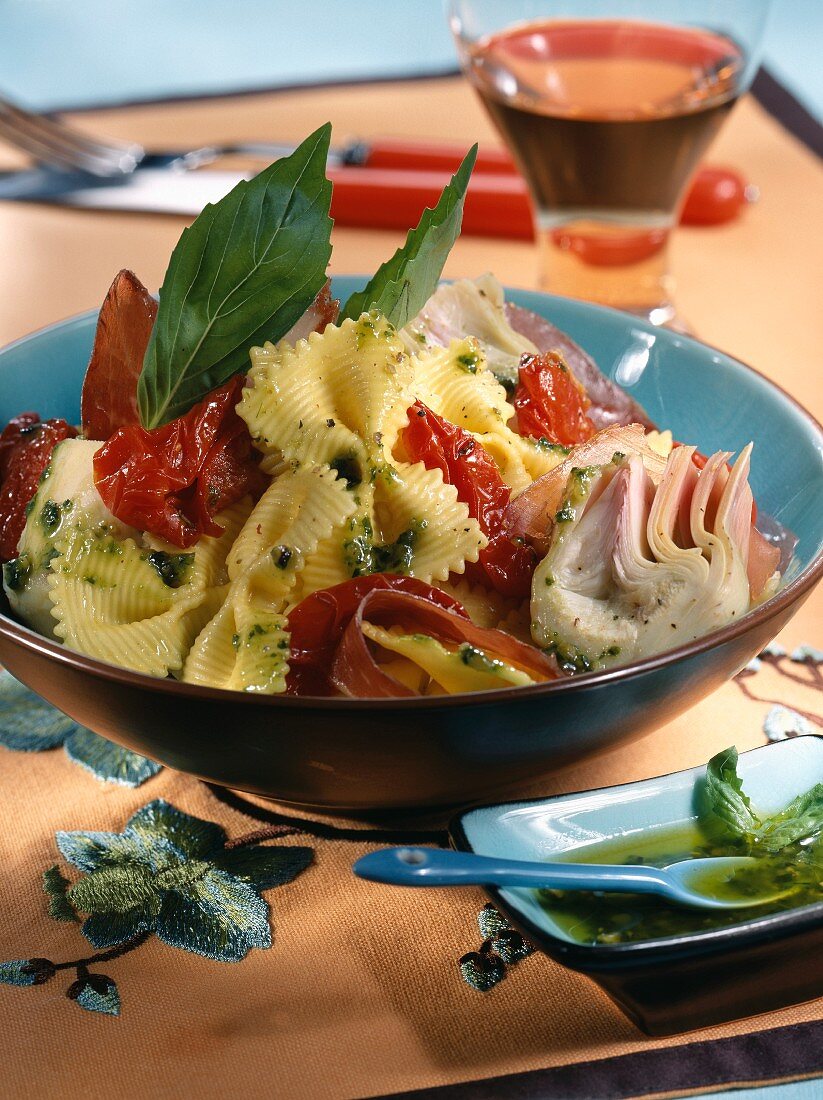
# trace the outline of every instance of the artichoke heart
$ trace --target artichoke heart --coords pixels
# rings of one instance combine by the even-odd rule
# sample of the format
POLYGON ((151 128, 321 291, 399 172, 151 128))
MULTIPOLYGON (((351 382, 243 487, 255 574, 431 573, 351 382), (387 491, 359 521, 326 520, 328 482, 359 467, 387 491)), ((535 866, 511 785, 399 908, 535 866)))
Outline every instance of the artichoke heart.
POLYGON ((726 452, 715 453, 701 470, 691 461, 695 448, 683 446, 673 449, 660 482, 655 486, 639 456, 617 454, 606 464, 571 470, 563 502, 552 523, 549 550, 534 574, 531 600, 532 634, 535 643, 551 651, 568 671, 582 671, 643 658, 693 640, 737 619, 750 608, 751 598, 747 567, 752 527, 752 494, 747 481, 752 445, 748 445, 729 471, 726 452))

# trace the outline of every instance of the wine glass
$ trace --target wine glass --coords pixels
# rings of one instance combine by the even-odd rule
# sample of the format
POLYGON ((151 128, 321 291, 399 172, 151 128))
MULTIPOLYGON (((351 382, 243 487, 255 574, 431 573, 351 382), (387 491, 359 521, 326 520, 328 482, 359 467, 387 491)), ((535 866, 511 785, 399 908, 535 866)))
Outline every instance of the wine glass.
POLYGON ((662 325, 675 319, 667 246, 691 177, 709 144, 756 71, 771 0, 449 0, 448 11, 462 66, 525 177, 532 197, 541 254, 540 283, 544 289, 634 312, 662 325))

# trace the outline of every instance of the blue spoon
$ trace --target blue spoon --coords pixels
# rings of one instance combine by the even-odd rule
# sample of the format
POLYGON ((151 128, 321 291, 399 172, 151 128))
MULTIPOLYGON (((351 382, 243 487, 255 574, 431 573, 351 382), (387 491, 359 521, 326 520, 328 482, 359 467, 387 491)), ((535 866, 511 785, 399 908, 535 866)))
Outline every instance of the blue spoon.
POLYGON ((353 872, 361 878, 392 885, 430 887, 470 885, 491 885, 506 887, 654 894, 681 905, 714 909, 738 908, 764 904, 786 894, 786 890, 762 896, 750 896, 736 890, 732 880, 735 873, 751 867, 758 861, 750 857, 716 857, 684 860, 663 868, 635 865, 609 865, 530 862, 483 856, 465 852, 414 847, 381 849, 363 857, 353 865, 353 872))

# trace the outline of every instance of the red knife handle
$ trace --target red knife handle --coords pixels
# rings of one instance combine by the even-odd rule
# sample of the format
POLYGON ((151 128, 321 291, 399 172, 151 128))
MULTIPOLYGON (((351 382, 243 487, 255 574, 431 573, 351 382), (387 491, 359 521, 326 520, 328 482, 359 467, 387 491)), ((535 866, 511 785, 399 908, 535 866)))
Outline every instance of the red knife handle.
MULTIPOLYGON (((344 166, 328 170, 333 186, 331 214, 341 226, 406 230, 417 223, 424 208, 435 206, 450 177, 451 169, 431 170, 344 166)), ((531 206, 525 181, 515 173, 495 173, 488 171, 473 174, 469 184, 464 211, 463 230, 464 234, 527 240, 534 236, 531 206)), ((682 224, 712 224, 727 221, 736 216, 747 197, 741 177, 732 171, 703 166, 694 177, 681 218, 682 224), (736 187, 734 204, 730 204, 726 194, 718 184, 728 187, 730 179, 736 187), (703 194, 710 184, 711 194, 703 194), (692 209, 698 199, 701 205, 692 209)), ((607 239, 567 234, 561 229, 553 234, 559 246, 574 251, 582 261, 595 265, 617 265, 638 262, 660 249, 666 241, 667 233, 660 230, 640 231, 611 245, 607 239)))
MULTIPOLYGON (((470 145, 417 141, 413 139, 390 139, 380 138, 364 142, 353 147, 352 162, 370 168, 385 168, 448 172, 452 174, 456 172, 470 145)), ((479 149, 475 166, 474 173, 514 174, 517 170, 507 150, 486 147, 479 149)))
MULTIPOLYGON (((449 178, 448 171, 400 171, 396 169, 364 167, 337 167, 329 170, 328 175, 333 184, 331 215, 340 226, 407 230, 417 223, 424 208, 435 206, 449 178)), ((464 207, 463 232, 467 234, 530 240, 534 234, 530 202, 525 182, 517 175, 479 173, 471 177, 464 207)))

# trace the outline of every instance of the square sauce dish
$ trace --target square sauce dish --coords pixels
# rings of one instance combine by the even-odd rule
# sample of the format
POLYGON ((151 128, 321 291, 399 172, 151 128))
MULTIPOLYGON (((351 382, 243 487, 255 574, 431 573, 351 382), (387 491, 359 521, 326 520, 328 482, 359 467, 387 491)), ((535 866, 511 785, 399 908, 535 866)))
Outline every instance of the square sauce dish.
MULTIPOLYGON (((632 896, 614 894, 610 900, 594 895, 574 895, 557 896, 543 890, 487 888, 494 902, 547 956, 593 979, 642 1030, 651 1035, 668 1035, 771 1010, 823 995, 823 888, 814 883, 794 903, 788 899, 781 909, 749 907, 720 918, 693 910, 674 910, 671 929, 653 914, 641 928, 632 896), (609 931, 609 920, 627 929, 624 933, 609 931), (599 912, 607 921, 593 921, 599 912)), ((636 862, 638 852, 653 857, 681 844, 670 861, 688 857, 688 849, 702 840, 704 854, 719 854, 703 832, 706 767, 700 767, 634 783, 544 799, 484 806, 468 810, 452 820, 450 832, 454 847, 481 855, 533 861, 636 862)), ((762 818, 771 817, 823 780, 823 737, 803 736, 749 751, 739 756, 738 771, 744 791, 762 818)))

